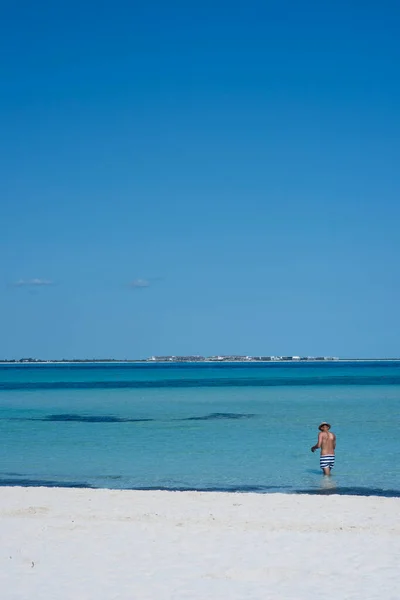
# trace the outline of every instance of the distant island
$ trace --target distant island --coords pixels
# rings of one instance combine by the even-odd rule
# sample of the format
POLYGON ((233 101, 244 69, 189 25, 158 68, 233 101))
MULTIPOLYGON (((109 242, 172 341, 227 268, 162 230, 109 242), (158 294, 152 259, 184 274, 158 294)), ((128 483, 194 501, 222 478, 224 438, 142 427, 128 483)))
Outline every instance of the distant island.
POLYGON ((400 361, 400 358, 344 358, 325 356, 257 356, 233 355, 222 355, 208 356, 194 355, 182 356, 169 355, 165 356, 154 356, 144 359, 117 359, 113 358, 95 359, 48 359, 33 358, 7 359, 0 360, 0 364, 77 364, 88 363, 92 364, 111 363, 139 363, 143 364, 168 363, 230 363, 234 362, 241 363, 280 362, 306 362, 337 361, 400 361))
POLYGON ((147 359, 146 362, 258 362, 301 361, 312 361, 339 360, 337 357, 318 357, 282 356, 255 356, 233 355, 219 355, 207 357, 194 355, 196 356, 153 356, 147 359))
POLYGON ((0 363, 13 364, 30 364, 53 363, 183 363, 214 362, 218 363, 225 362, 268 362, 293 361, 297 362, 302 361, 336 361, 341 359, 334 357, 328 357, 322 356, 314 357, 308 356, 304 357, 298 356, 255 356, 233 355, 217 355, 208 357, 199 355, 179 356, 174 356, 154 356, 144 359, 115 359, 111 358, 97 359, 47 359, 31 358, 9 359, 0 360, 0 363))

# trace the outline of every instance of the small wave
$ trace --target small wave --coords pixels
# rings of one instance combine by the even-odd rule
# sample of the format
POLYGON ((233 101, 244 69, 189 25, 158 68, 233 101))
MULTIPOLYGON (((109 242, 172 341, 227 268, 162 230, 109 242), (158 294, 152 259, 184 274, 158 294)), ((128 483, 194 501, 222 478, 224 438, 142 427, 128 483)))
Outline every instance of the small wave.
POLYGON ((95 487, 88 483, 79 482, 75 481, 65 482, 41 479, 19 478, 0 478, 0 487, 15 487, 19 486, 24 487, 48 487, 55 488, 53 487, 68 488, 91 488, 95 487))
POLYGON ((340 495, 363 496, 396 497, 394 498, 400 497, 400 490, 396 490, 376 488, 352 487, 327 487, 325 488, 296 490, 296 494, 326 495, 340 495))

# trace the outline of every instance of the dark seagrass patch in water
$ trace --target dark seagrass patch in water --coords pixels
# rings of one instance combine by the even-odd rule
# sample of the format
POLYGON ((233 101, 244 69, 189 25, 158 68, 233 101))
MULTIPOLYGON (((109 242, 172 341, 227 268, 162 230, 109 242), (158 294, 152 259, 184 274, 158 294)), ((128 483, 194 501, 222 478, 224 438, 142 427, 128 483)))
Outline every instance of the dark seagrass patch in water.
POLYGON ((231 377, 188 379, 181 378, 177 379, 128 381, 124 380, 116 381, 57 381, 53 382, 43 381, 30 382, 10 381, 0 382, 0 390, 11 390, 84 389, 130 389, 163 388, 189 388, 212 387, 281 387, 349 385, 400 385, 400 375, 385 376, 381 375, 349 375, 329 376, 323 375, 308 377, 292 377, 288 378, 282 377, 257 378, 251 377, 231 377))
POLYGON ((71 422, 94 423, 112 423, 135 422, 144 422, 153 421, 153 419, 147 418, 138 418, 138 419, 118 417, 107 415, 90 415, 68 414, 51 414, 53 415, 48 415, 44 418, 39 420, 49 422, 71 422))
POLYGON ((229 413, 217 412, 215 413, 211 413, 207 415, 189 417, 181 420, 188 421, 200 421, 217 420, 230 419, 234 420, 239 419, 245 419, 252 418, 256 416, 255 414, 245 413, 229 413))

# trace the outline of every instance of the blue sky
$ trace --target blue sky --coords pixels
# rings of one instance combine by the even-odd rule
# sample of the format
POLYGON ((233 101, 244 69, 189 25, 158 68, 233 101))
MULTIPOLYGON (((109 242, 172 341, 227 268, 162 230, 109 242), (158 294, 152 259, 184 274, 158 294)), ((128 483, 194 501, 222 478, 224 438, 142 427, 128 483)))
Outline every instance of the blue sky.
POLYGON ((399 300, 400 82, 400 9, 397 2, 313 1, 214 2, 160 1, 22 2, 3 4, 0 10, 0 158, 1 162, 0 275, 0 358, 39 357, 144 357, 155 354, 289 354, 351 356, 400 356, 399 300))

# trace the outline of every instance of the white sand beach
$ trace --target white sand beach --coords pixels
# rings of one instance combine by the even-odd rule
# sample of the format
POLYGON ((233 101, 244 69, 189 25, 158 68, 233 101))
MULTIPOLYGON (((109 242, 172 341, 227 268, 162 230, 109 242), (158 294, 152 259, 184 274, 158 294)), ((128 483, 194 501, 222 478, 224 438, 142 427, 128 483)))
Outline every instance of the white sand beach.
POLYGON ((0 493, 0 587, 2 600, 117 600, 154 599, 300 600, 315 597, 339 600, 398 600, 400 571, 400 499, 370 497, 237 494, 219 493, 130 491, 30 488, 1 488, 0 493))

